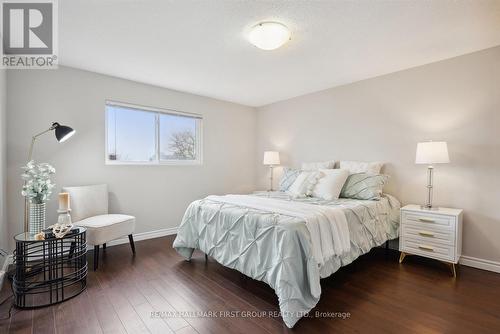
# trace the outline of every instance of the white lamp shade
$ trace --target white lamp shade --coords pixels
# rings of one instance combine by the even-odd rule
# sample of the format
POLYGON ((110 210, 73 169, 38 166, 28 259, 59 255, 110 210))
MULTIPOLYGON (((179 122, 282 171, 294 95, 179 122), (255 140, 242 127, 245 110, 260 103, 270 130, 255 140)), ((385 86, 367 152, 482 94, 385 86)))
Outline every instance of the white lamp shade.
POLYGON ((279 165, 280 163, 279 152, 275 151, 265 151, 264 154, 263 164, 266 165, 279 165))
POLYGON ((450 161, 448 151, 447 144, 446 142, 422 142, 417 144, 415 164, 426 164, 449 163, 450 161))

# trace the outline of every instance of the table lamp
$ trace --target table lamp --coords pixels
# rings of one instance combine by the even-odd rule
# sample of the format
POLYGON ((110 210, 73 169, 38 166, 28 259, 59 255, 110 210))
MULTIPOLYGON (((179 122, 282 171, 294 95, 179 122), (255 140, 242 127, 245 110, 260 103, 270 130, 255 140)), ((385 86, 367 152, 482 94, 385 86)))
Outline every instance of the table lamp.
POLYGON ((265 151, 264 154, 263 164, 269 166, 270 170, 270 190, 268 191, 273 191, 273 167, 280 164, 279 152, 275 151, 265 151))
POLYGON ((432 210, 438 210, 432 206, 433 178, 433 174, 434 164, 445 163, 449 163, 450 161, 446 142, 436 142, 431 141, 427 142, 421 142, 417 144, 415 164, 428 164, 428 193, 427 204, 421 208, 432 210))

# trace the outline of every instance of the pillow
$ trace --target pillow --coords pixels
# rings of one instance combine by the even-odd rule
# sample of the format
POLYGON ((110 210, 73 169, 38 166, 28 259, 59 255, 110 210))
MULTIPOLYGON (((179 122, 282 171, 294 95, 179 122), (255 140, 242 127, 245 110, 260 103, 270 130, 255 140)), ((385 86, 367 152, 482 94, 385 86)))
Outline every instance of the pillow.
POLYGON ((302 171, 297 177, 293 184, 292 184, 288 190, 289 194, 294 197, 305 197, 311 195, 312 190, 318 181, 318 180, 322 175, 322 173, 315 171, 302 171))
POLYGON ((287 191, 297 178, 301 171, 297 169, 293 169, 288 167, 283 168, 283 173, 279 183, 279 190, 282 191, 287 191))
POLYGON ((329 169, 333 169, 335 164, 335 161, 327 161, 325 162, 318 162, 302 163, 302 170, 310 170, 329 169))
POLYGON ((348 161, 340 161, 340 169, 344 169, 349 170, 350 174, 363 173, 375 174, 379 174, 381 169, 384 164, 385 163, 379 162, 370 162, 348 161))
POLYGON ((341 169, 320 169, 324 176, 320 178, 314 187, 312 192, 312 196, 315 197, 327 200, 333 200, 338 198, 343 187, 349 175, 349 171, 341 169))
POLYGON ((377 175, 365 173, 357 173, 349 176, 343 187, 341 192, 340 197, 347 198, 366 200, 380 200, 382 192, 384 186, 387 182, 389 177, 381 174, 377 175))

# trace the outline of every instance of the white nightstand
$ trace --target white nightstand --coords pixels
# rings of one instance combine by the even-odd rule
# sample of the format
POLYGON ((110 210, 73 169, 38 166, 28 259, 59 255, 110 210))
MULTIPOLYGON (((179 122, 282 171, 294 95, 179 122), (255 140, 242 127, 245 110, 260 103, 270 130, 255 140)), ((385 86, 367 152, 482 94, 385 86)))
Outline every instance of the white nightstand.
POLYGON ((462 223, 463 211, 459 209, 441 208, 434 210, 422 209, 420 205, 407 205, 401 209, 401 225, 399 249, 401 253, 399 262, 402 263, 406 255, 417 255, 442 261, 450 264, 454 278, 456 276, 456 271, 455 264, 457 264, 460 258, 462 249, 462 223))

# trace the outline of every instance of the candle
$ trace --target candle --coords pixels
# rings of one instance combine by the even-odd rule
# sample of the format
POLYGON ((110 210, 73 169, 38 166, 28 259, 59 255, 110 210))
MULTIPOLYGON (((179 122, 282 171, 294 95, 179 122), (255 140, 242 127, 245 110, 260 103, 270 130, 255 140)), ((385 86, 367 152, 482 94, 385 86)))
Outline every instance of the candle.
POLYGON ((70 208, 70 202, 69 193, 59 193, 59 211, 68 211, 70 208))

